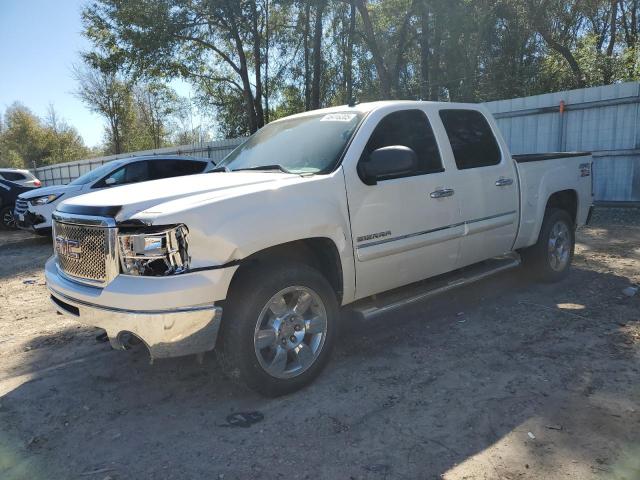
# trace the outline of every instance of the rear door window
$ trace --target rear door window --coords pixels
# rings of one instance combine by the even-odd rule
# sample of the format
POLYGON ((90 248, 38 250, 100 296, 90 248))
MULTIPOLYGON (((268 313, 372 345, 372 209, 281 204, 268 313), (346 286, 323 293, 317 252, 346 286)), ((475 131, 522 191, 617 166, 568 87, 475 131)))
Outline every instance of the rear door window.
POLYGON ((0 172, 0 175, 5 179, 11 181, 21 181, 26 179, 25 175, 21 173, 15 172, 0 172))
POLYGON ((153 160, 149 162, 150 164, 150 173, 151 179, 158 179, 189 175, 200 173, 204 171, 207 162, 192 160, 153 160))
POLYGON ((434 134, 426 114, 420 110, 401 110, 389 114, 382 118, 372 134, 363 152, 360 162, 366 162, 373 151, 380 148, 391 146, 403 146, 411 148, 417 154, 418 165, 416 170, 407 176, 435 173, 443 171, 441 158, 434 134))
POLYGON ((494 135, 489 124, 483 114, 476 110, 446 109, 439 112, 440 116, 449 139, 457 167, 461 170, 496 165, 501 162, 501 153, 494 135))

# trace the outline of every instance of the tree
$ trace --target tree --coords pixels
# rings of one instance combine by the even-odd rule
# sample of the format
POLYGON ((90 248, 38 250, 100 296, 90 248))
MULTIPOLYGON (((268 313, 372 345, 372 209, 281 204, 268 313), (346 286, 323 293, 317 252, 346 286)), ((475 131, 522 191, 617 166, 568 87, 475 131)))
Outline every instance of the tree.
POLYGON ((176 3, 164 0, 141 3, 135 0, 100 0, 92 3, 82 11, 86 36, 99 48, 86 54, 86 59, 106 71, 121 69, 132 72, 134 77, 182 77, 205 89, 210 88, 212 82, 225 84, 227 90, 242 97, 244 112, 250 131, 254 132, 264 124, 262 88, 262 38, 265 11, 264 4, 253 1, 213 0, 195 0, 176 3))
POLYGON ((88 150, 78 132, 59 117, 53 106, 49 107, 47 118, 43 121, 22 104, 16 102, 7 108, 4 116, 3 127, 0 133, 0 165, 16 168, 33 168, 55 163, 76 160, 84 158, 88 155, 88 150))
POLYGON ((50 164, 60 163, 85 158, 89 155, 89 151, 85 145, 83 140, 75 128, 71 127, 65 120, 60 118, 52 104, 50 104, 44 122, 45 131, 44 134, 45 142, 43 163, 50 164))
POLYGON ((115 154, 122 153, 129 150, 130 138, 126 135, 133 131, 134 116, 132 88, 130 84, 122 79, 117 73, 105 72, 90 66, 75 67, 73 71, 78 87, 76 94, 88 107, 92 111, 104 117, 107 122, 107 152, 115 154))
POLYGON ((45 132, 38 117, 22 104, 15 102, 5 110, 5 127, 2 136, 2 156, 5 161, 12 164, 19 163, 21 168, 32 168, 41 164, 44 156, 45 148, 45 132))
POLYGON ((136 112, 137 121, 139 128, 139 133, 144 137, 149 148, 157 149, 167 145, 171 134, 170 129, 170 125, 172 117, 179 112, 182 106, 177 95, 173 89, 162 83, 158 82, 144 84, 135 86, 133 90, 136 112))
MULTIPOLYGON (((250 134, 270 120, 286 114, 350 102, 396 98, 465 101, 483 101, 542 93, 562 89, 640 79, 640 56, 638 38, 640 0, 178 0, 93 0, 83 11, 84 31, 94 47, 83 55, 90 64, 136 84, 165 83, 173 78, 183 78, 193 85, 195 103, 200 110, 216 116, 218 135, 250 134)), ((157 133, 139 133, 137 138, 154 138, 153 146, 164 142, 157 133)), ((142 117, 151 118, 134 107, 138 131, 142 117)), ((147 126, 172 114, 164 112, 147 126)))

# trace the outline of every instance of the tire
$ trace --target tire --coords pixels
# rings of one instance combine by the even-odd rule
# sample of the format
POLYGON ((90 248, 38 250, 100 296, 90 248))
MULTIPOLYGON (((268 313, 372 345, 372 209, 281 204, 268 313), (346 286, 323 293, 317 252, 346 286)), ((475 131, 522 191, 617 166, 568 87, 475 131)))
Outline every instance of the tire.
POLYGON ((575 246, 575 226, 570 216, 565 210, 550 208, 545 213, 538 240, 536 244, 522 251, 523 263, 536 279, 545 282, 556 282, 562 280, 568 273, 573 258, 575 246))
POLYGON ((6 206, 0 209, 0 230, 14 230, 17 228, 15 224, 15 219, 13 215, 13 206, 6 206))
POLYGON ((224 308, 221 331, 216 351, 220 364, 227 376, 266 396, 273 397, 291 393, 304 387, 316 378, 327 364, 334 345, 338 326, 339 310, 336 296, 329 282, 316 270, 304 264, 292 263, 277 264, 272 263, 245 270, 233 285, 224 308))

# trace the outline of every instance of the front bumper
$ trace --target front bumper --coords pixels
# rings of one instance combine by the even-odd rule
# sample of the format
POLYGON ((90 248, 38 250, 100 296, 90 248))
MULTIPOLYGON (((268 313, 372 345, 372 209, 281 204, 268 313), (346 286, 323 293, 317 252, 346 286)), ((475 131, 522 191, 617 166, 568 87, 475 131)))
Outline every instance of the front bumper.
POLYGON ((29 204, 26 210, 21 210, 17 204, 14 212, 14 216, 18 227, 25 230, 38 231, 47 230, 51 228, 51 217, 52 213, 55 209, 55 206, 49 204, 38 206, 34 206, 29 204))
POLYGON ((81 323, 106 330, 112 346, 118 350, 126 347, 124 340, 126 336, 133 335, 141 340, 147 347, 152 359, 180 356, 205 352, 215 347, 221 320, 222 308, 214 303, 225 298, 222 287, 228 284, 235 268, 185 274, 174 277, 135 277, 120 275, 104 288, 99 288, 80 284, 65 277, 59 271, 53 256, 45 265, 45 277, 53 305, 58 312, 70 316, 81 323))
POLYGON ((18 228, 25 230, 35 231, 46 230, 51 227, 46 227, 46 220, 41 216, 28 211, 22 214, 17 211, 14 211, 14 217, 18 228), (41 224, 45 224, 45 226, 40 226, 41 224))
POLYGON ((63 295, 49 287, 52 303, 58 312, 72 317, 81 323, 105 329, 113 349, 127 349, 126 338, 130 335, 137 337, 145 344, 152 359, 173 357, 199 353, 212 350, 215 345, 221 321, 222 308, 213 305, 192 307, 161 311, 134 311, 107 308, 79 301, 63 295))

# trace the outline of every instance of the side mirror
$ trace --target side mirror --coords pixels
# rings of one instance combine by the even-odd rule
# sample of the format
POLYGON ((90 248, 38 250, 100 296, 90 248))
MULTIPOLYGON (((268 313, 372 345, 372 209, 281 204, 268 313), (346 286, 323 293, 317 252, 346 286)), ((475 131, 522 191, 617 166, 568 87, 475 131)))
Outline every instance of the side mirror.
POLYGON ((404 146, 397 145, 395 146, 389 146, 377 149, 370 154, 368 161, 360 164, 360 169, 361 177, 367 185, 375 185, 378 180, 389 179, 409 174, 416 170, 418 162, 416 153, 411 148, 404 146))
POLYGON ((116 179, 112 178, 114 177, 110 177, 106 179, 105 180, 105 184, 108 186, 114 185, 116 183, 116 179))

